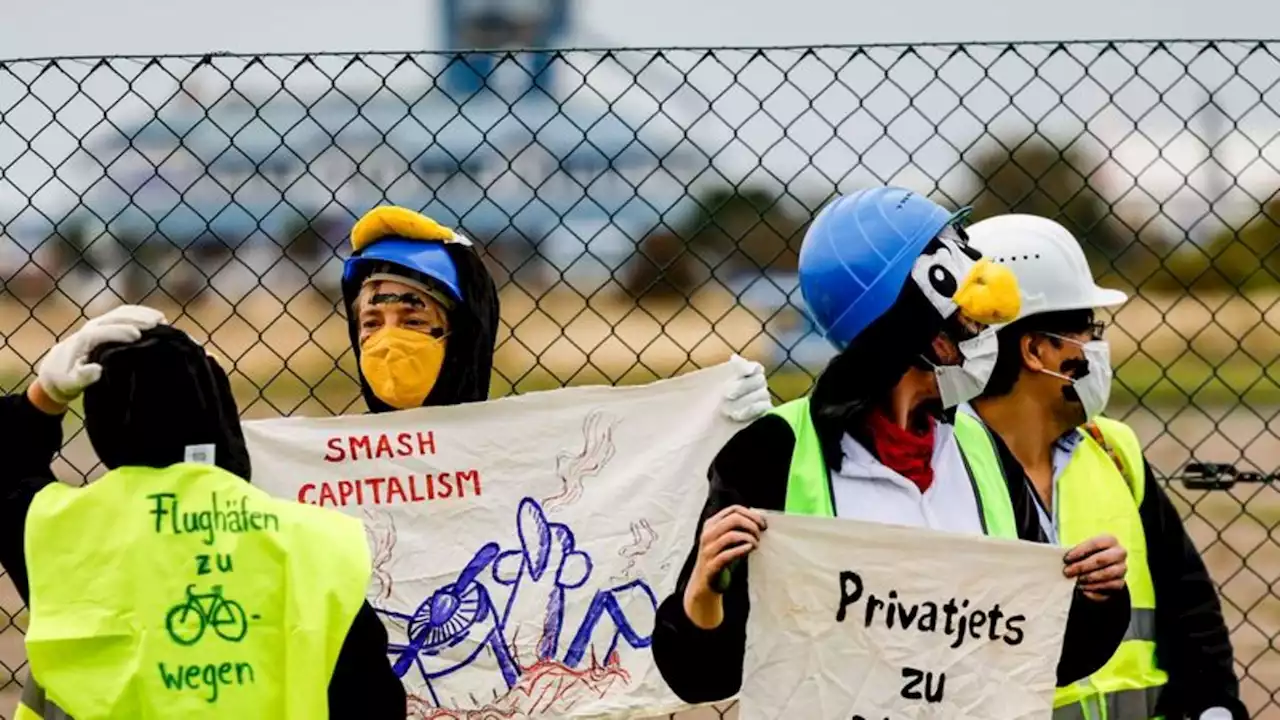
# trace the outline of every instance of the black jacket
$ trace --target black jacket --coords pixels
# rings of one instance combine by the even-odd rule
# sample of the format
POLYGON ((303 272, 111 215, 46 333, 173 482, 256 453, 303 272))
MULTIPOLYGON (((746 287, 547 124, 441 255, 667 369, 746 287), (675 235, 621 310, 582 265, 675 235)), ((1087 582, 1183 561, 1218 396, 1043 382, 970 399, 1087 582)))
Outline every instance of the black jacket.
POLYGON ((1156 662, 1169 676, 1157 713, 1171 720, 1186 718, 1197 719, 1205 709, 1222 706, 1230 711, 1234 720, 1247 720, 1249 714, 1239 697, 1239 682, 1235 672, 1230 634, 1225 624, 1217 589, 1200 555, 1188 535, 1178 512, 1144 460, 1146 471, 1144 497, 1139 509, 1147 545, 1148 561, 1156 598, 1156 662))
MULTIPOLYGON (((50 465, 62 446, 62 418, 46 415, 33 407, 24 395, 0 396, 0 453, 6 460, 0 472, 0 564, 10 577, 24 603, 30 600, 24 548, 25 521, 34 496, 46 485, 55 481, 50 465)), ((330 718, 403 720, 406 712, 406 697, 404 687, 392 670, 387 653, 388 634, 370 605, 365 601, 348 632, 329 685, 330 718)))
MULTIPOLYGON (((682 600, 696 557, 696 538, 701 534, 703 520, 731 504, 779 511, 784 508, 789 467, 795 437, 789 425, 778 416, 766 415, 736 434, 715 458, 711 467, 709 496, 694 536, 695 546, 681 572, 675 591, 660 604, 652 646, 656 664, 669 686, 683 700, 690 703, 720 701, 738 692, 741 684, 748 602, 746 563, 739 564, 724 598, 725 621, 716 629, 705 632, 692 624, 683 611, 682 600)), ((1084 678, 1104 665, 1118 646, 1127 630, 1130 606, 1126 590, 1101 603, 1089 601, 1078 592, 1071 605, 1064 647, 1057 669, 1059 685, 1084 678)), ((1013 502, 1019 537, 1027 541, 1046 542, 1021 466, 1005 450, 1001 458, 1013 502)), ((833 421, 814 415, 814 421, 829 469, 843 460, 838 440, 844 431, 833 421)), ((812 401, 814 408, 822 405, 821 381, 812 401)))
MULTIPOLYGON (((1204 710, 1213 707, 1227 708, 1235 720, 1247 720, 1249 715, 1239 698, 1239 683, 1235 673, 1230 635, 1223 618, 1217 589, 1198 552, 1185 530, 1180 515, 1152 473, 1150 464, 1144 458, 1145 488, 1139 511, 1147 546, 1147 559, 1156 597, 1156 662, 1169 676, 1156 715, 1172 720, 1197 719, 1204 710)), ((1002 464, 1007 471, 1014 466, 1028 492, 1015 497, 1014 507, 1019 527, 1038 522, 1037 502, 1028 479, 1001 438, 992 433, 1002 464)))

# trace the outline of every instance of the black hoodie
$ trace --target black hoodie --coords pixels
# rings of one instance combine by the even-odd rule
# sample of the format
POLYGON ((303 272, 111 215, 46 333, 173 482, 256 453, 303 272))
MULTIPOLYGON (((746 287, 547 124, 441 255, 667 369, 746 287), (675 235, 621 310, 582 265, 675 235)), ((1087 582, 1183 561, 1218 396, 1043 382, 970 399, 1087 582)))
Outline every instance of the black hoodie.
MULTIPOLYGON (((482 259, 475 249, 458 243, 444 245, 456 267, 462 299, 449 314, 450 330, 441 374, 422 406, 447 406, 488 400, 488 395, 499 322, 499 304, 496 286, 482 259)), ((345 291, 350 339, 358 363, 360 352, 358 315, 350 305, 358 292, 362 277, 357 277, 345 291)), ((378 413, 395 411, 392 407, 376 397, 361 372, 360 378, 362 393, 371 412, 378 413)), ((425 284, 435 284, 429 278, 395 265, 389 265, 388 270, 425 284)))
MULTIPOLYGON (((795 436, 788 424, 776 415, 765 415, 737 433, 716 456, 709 471, 709 495, 693 537, 693 547, 672 593, 659 606, 652 647, 656 663, 665 681, 682 700, 692 703, 723 701, 738 692, 741 684, 748 605, 746 562, 738 564, 724 599, 724 620, 718 628, 705 632, 692 624, 683 611, 683 595, 690 578, 704 521, 727 506, 738 505, 776 511, 783 510, 795 436)), ((813 388, 810 411, 829 472, 839 468, 844 459, 839 440, 847 433, 869 450, 862 427, 865 416, 920 358, 944 324, 911 282, 907 283, 897 302, 829 363, 813 388)), ((1065 685, 1090 675, 1106 663, 1121 642, 1128 624, 1129 602, 1127 590, 1101 603, 1090 602, 1077 592, 1072 603, 1063 651, 1057 668, 1058 684, 1065 685)), ((1023 468, 1001 444, 1000 461, 1008 483, 1020 539, 1046 543, 1023 468)))
MULTIPOLYGON (((187 445, 214 444, 216 465, 248 481, 251 467, 227 375, 194 341, 180 331, 163 325, 145 332, 137 344, 100 346, 89 358, 104 367, 103 378, 84 393, 85 429, 98 456, 108 469, 125 466, 165 467, 183 461, 187 445)), ((9 396, 0 401, 0 421, 9 436, 6 455, 20 458, 9 467, 23 474, 4 479, 0 523, 0 561, 11 576, 24 602, 30 600, 22 536, 25 518, 36 492, 54 480, 49 465, 61 445, 61 418, 41 414, 22 396, 9 396)), ((329 685, 330 718, 372 718, 402 720, 406 712, 405 689, 392 670, 386 650, 387 632, 369 604, 365 601, 348 632, 329 685)))
POLYGON ((164 468, 184 461, 184 449, 189 445, 214 444, 216 465, 247 481, 251 479, 250 461, 241 429, 237 406, 225 371, 182 331, 166 326, 161 326, 146 331, 137 343, 103 345, 90 354, 89 361, 103 365, 102 378, 84 392, 85 431, 99 459, 107 469, 129 466, 164 468))

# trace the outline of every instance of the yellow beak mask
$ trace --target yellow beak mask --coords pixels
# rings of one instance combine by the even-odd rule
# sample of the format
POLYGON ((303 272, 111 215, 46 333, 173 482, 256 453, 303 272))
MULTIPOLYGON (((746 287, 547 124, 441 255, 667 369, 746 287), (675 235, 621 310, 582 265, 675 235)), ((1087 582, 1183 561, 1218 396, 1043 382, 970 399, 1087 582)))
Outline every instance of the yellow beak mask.
POLYGON ((994 263, 969 246, 953 228, 946 228, 925 249, 911 270, 912 280, 937 311, 941 318, 948 318, 958 311, 971 320, 987 326, 1012 322, 1020 311, 1021 297, 1016 277, 1007 267, 994 263))
POLYGON ((373 393, 390 406, 400 410, 420 407, 430 394, 439 378, 443 367, 446 351, 444 339, 397 327, 385 327, 368 337, 361 347, 360 368, 373 393))

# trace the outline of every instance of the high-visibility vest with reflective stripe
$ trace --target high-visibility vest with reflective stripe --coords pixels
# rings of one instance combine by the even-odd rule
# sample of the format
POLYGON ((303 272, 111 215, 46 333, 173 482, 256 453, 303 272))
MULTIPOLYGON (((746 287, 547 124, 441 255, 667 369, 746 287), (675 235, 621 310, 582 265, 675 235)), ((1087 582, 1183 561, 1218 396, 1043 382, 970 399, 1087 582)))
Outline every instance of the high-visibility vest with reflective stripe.
POLYGON ((30 621, 25 643, 31 674, 52 702, 77 720, 224 717, 311 720, 328 716, 328 685, 345 637, 365 597, 372 567, 362 521, 330 510, 276 499, 241 479, 214 466, 182 463, 163 469, 132 467, 116 469, 85 488, 53 483, 35 496, 24 527, 30 590, 30 621))
MULTIPOLYGON (((790 514, 835 517, 830 475, 822 454, 821 444, 811 419, 809 398, 805 397, 784 404, 770 411, 789 423, 795 437, 795 444, 791 458, 784 511, 790 514)), ((993 447, 988 439, 985 452, 980 445, 970 453, 963 450, 965 444, 960 437, 963 432, 988 432, 979 423, 976 428, 961 430, 957 424, 956 434, 970 479, 974 487, 984 531, 989 536, 1017 540, 1016 525, 1004 475, 993 447)))
POLYGON ((1101 417, 1094 421, 1105 445, 1081 429, 1083 436, 1057 483, 1057 524, 1060 541, 1067 548, 1099 534, 1113 534, 1128 553, 1126 581, 1130 595, 1132 612, 1126 637, 1110 660, 1090 677, 1056 691, 1054 720, 1144 720, 1155 717, 1160 691, 1169 678, 1156 664, 1155 625, 1156 598, 1148 562, 1147 544, 1139 509, 1144 497, 1146 471, 1140 442, 1131 428, 1120 422, 1101 417), (1125 470, 1117 468, 1116 458, 1125 470))
MULTIPOLYGON (((1155 663, 1154 625, 1155 597, 1147 559, 1147 545, 1138 509, 1143 499, 1146 475, 1140 443, 1129 426, 1100 416, 1094 423, 1105 446, 1084 429, 1078 430, 1083 436, 1057 484, 1057 525, 1060 542, 1067 548, 1100 534, 1113 534, 1129 554, 1126 579, 1131 599, 1131 615, 1126 637, 1111 659, 1096 674, 1055 692, 1055 720, 1144 720, 1155 716, 1155 705, 1167 677, 1155 663), (1125 467, 1123 474, 1117 466, 1117 462, 1125 467)), ((970 432, 959 435, 964 453, 971 454, 979 440, 990 446, 991 438, 970 432)), ((984 426, 981 421, 963 413, 956 413, 956 427, 984 426)))
POLYGON ((31 677, 28 670, 27 677, 23 682, 23 692, 20 698, 13 720, 71 720, 71 717, 64 712, 54 703, 47 698, 43 690, 31 677))

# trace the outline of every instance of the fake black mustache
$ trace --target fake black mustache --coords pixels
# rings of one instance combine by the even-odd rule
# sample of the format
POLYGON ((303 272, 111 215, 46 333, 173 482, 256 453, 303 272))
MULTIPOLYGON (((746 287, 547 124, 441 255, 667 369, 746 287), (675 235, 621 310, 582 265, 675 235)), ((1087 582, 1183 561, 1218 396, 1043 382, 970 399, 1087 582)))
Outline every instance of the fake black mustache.
MULTIPOLYGON (((1062 363, 1060 373, 1073 379, 1078 380, 1086 376, 1089 372, 1089 365, 1087 359, 1081 358, 1074 358, 1066 360, 1062 363)), ((1082 402, 1075 388, 1074 384, 1066 384, 1062 389, 1064 397, 1069 401, 1077 403, 1082 402)))

